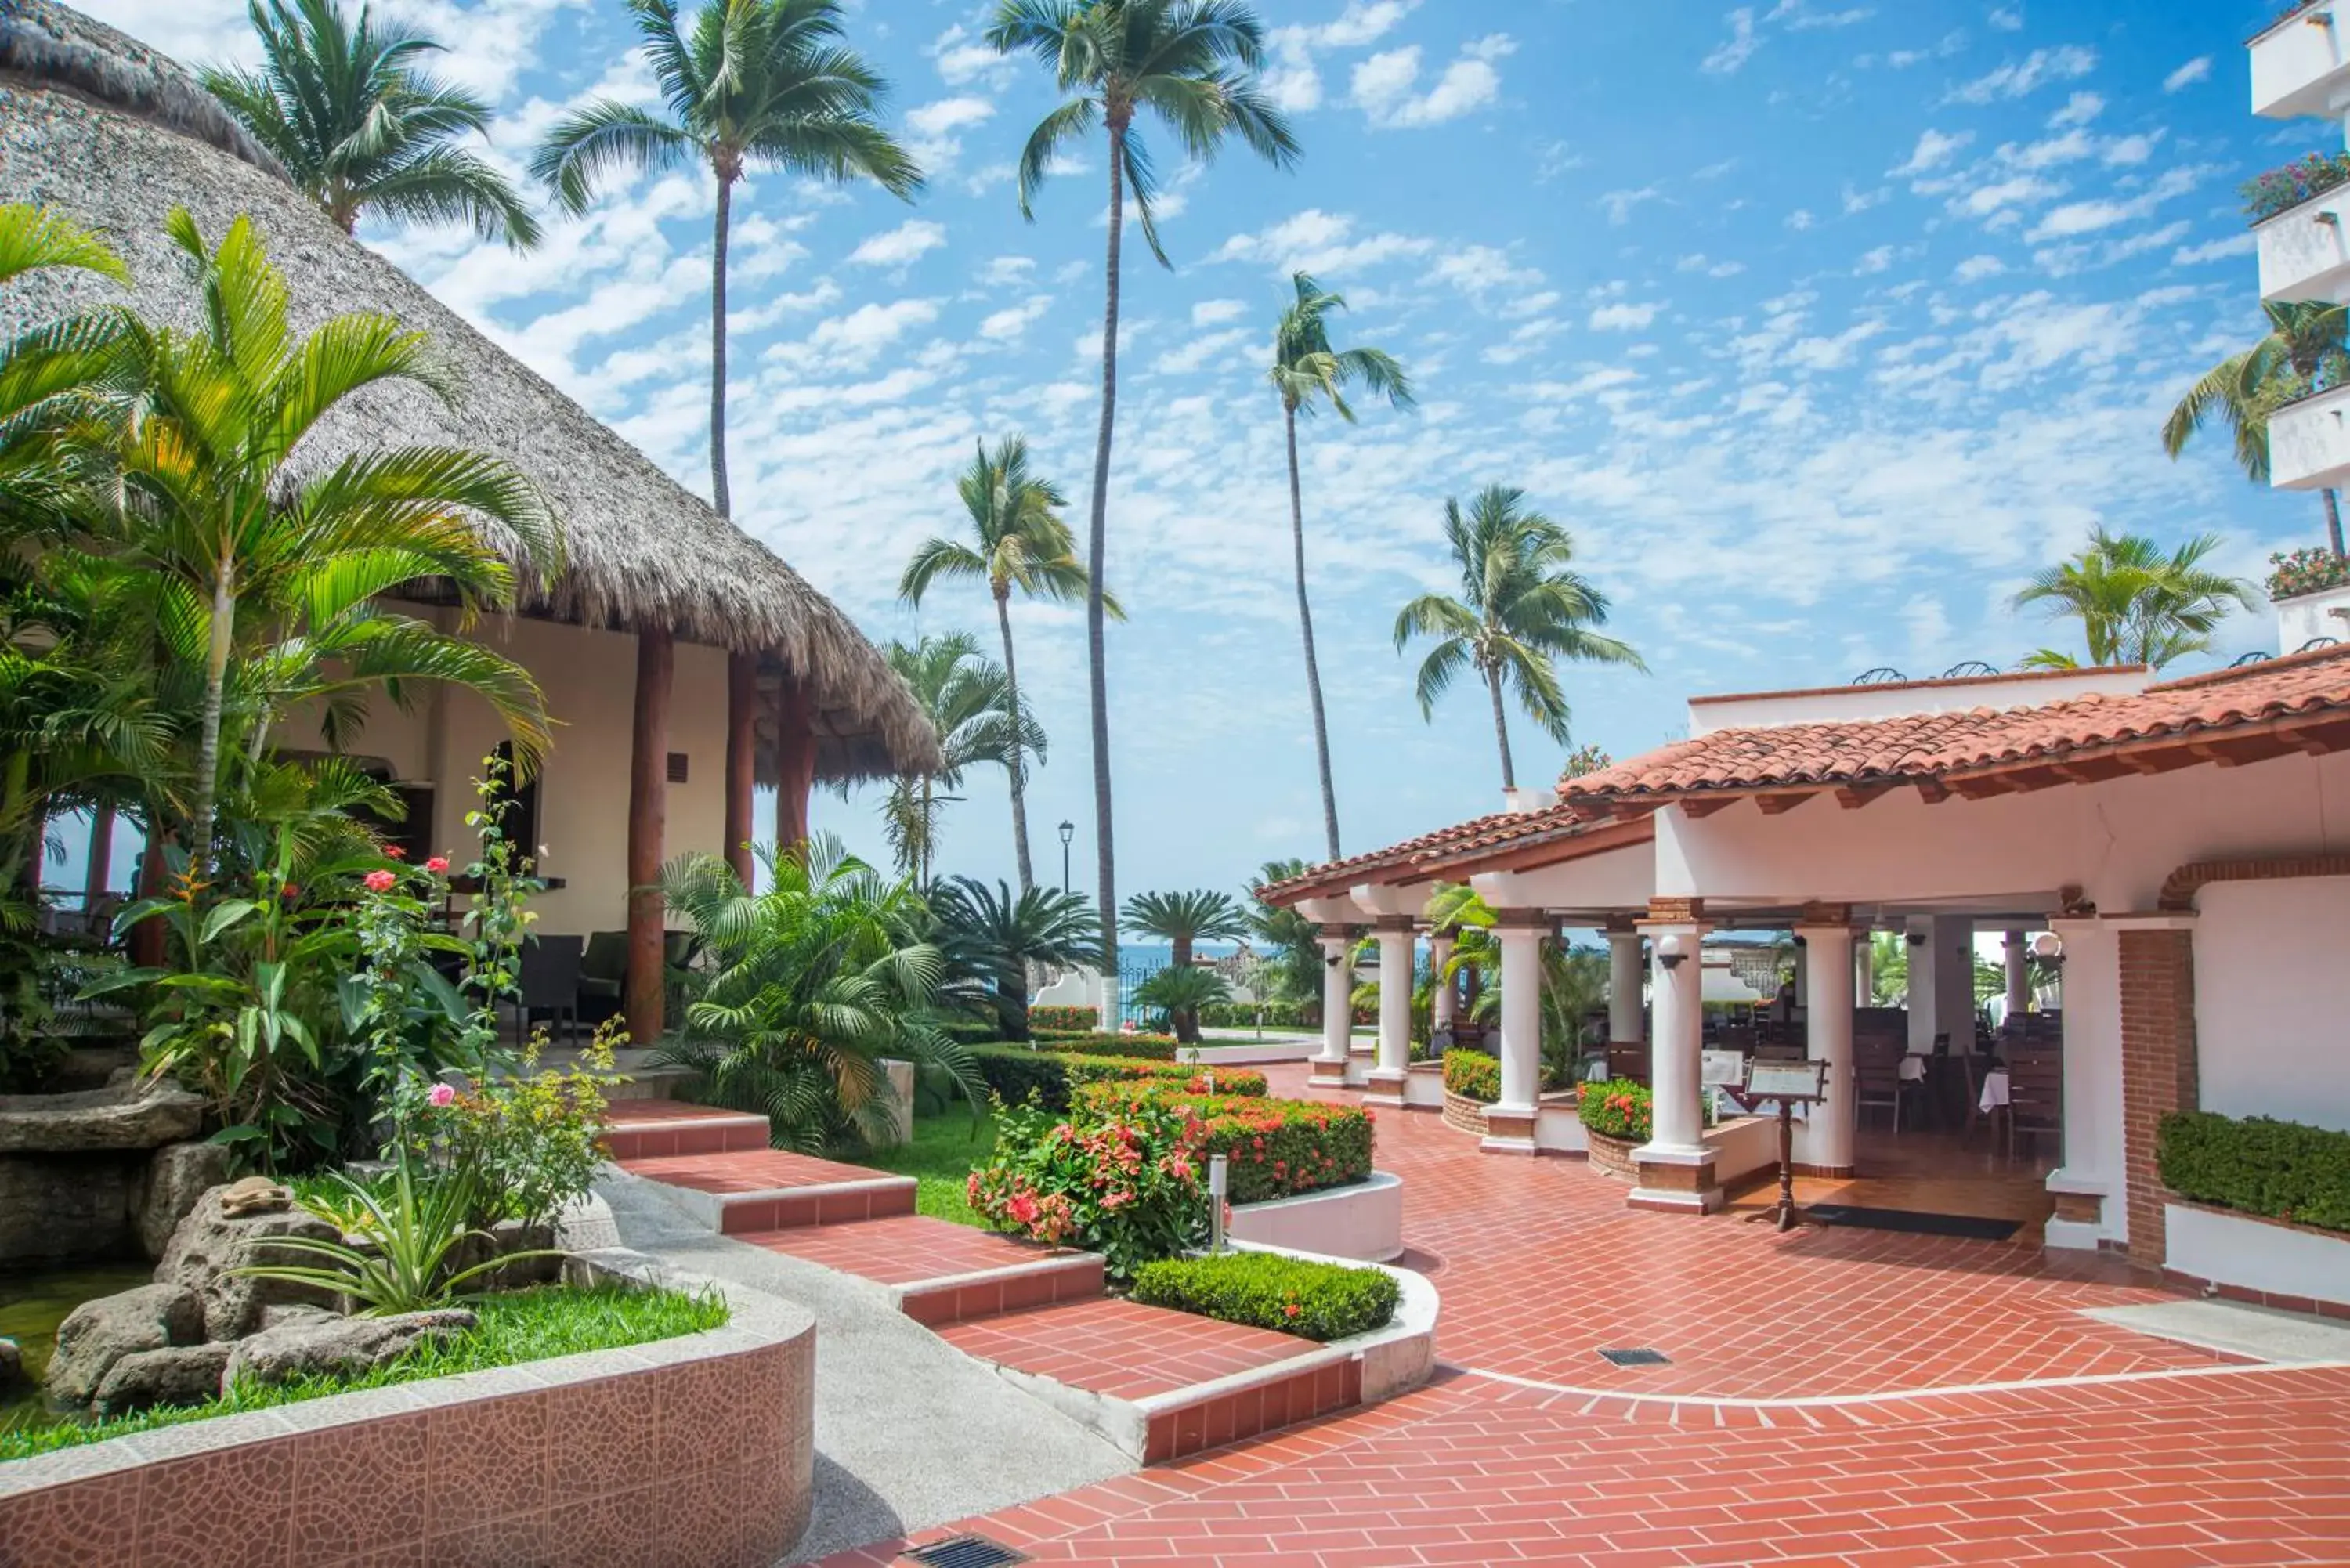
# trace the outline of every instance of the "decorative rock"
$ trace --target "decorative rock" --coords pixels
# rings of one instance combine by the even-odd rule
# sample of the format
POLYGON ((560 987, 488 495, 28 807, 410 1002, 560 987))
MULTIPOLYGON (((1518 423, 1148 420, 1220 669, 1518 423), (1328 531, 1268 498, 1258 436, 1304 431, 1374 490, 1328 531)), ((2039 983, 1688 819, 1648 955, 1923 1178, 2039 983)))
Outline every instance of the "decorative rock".
POLYGON ((158 1283, 89 1301, 74 1309, 60 1324, 46 1378, 46 1391, 54 1403, 72 1405, 88 1402, 117 1362, 134 1354, 201 1342, 204 1336, 205 1314, 203 1301, 194 1291, 177 1284, 158 1283))
POLYGON ((221 1211, 224 1218, 239 1219, 259 1214, 286 1212, 291 1208, 293 1198, 291 1189, 263 1176, 248 1176, 227 1185, 221 1196, 221 1211))
POLYGON ((149 1164, 138 1220, 142 1247, 150 1260, 160 1260, 180 1223, 189 1215, 206 1190, 227 1180, 230 1156, 226 1146, 204 1142, 172 1144, 156 1151, 149 1164))
POLYGON ((218 1342, 133 1353, 117 1361, 104 1377, 90 1403, 91 1413, 103 1418, 161 1405, 203 1404, 221 1392, 223 1373, 235 1348, 232 1344, 218 1342))
POLYGON ((219 1386, 224 1391, 242 1378, 269 1385, 300 1376, 322 1374, 358 1375, 391 1360, 425 1338, 446 1338, 475 1325, 475 1314, 461 1308, 376 1317, 352 1317, 285 1323, 237 1342, 221 1374, 219 1386))
POLYGON ((55 1095, 0 1096, 0 1154, 60 1153, 151 1148, 190 1140, 197 1134, 206 1107, 203 1098, 170 1085, 151 1084, 55 1095))
POLYGON ((291 1324, 315 1323, 338 1319, 341 1314, 318 1305, 301 1303, 265 1304, 261 1311, 257 1333, 291 1324))
POLYGON ((0 1393, 5 1393, 26 1382, 21 1348, 14 1338, 0 1337, 0 1393))
POLYGON ((267 1305, 295 1303, 332 1305, 332 1297, 314 1288, 279 1282, 231 1275, 225 1271, 261 1264, 316 1265, 320 1260, 295 1250, 268 1246, 273 1240, 293 1236, 331 1241, 340 1239, 336 1227, 301 1210, 233 1217, 224 1212, 224 1200, 239 1184, 208 1189, 173 1234, 156 1270, 157 1281, 194 1290, 202 1297, 205 1338, 235 1339, 254 1331, 267 1305))

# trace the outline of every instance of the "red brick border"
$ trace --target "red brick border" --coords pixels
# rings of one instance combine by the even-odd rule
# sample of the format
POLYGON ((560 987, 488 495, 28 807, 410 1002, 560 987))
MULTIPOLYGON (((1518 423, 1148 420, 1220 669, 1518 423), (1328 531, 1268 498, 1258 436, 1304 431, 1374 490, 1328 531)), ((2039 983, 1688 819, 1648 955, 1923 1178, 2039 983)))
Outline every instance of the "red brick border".
POLYGON ((2192 932, 2184 929, 2124 929, 2118 933, 2118 951, 2128 1253, 2135 1263, 2161 1268, 2168 1253, 2164 1208, 2167 1196, 2156 1170, 2158 1129, 2163 1116, 2199 1105, 2193 981, 2192 932))
POLYGON ((2313 853, 2295 857, 2250 857, 2195 862, 2180 866, 2166 879, 2158 900, 2163 911, 2186 912, 2194 910, 2196 898, 2203 887, 2214 881, 2282 879, 2350 875, 2350 854, 2313 853))

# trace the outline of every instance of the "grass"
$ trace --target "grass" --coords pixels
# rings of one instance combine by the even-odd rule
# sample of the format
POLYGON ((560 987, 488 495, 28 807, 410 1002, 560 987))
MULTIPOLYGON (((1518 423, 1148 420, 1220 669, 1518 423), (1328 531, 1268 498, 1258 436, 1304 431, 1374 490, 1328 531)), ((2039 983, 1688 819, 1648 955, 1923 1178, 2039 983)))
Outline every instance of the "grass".
POLYGON ((994 1127, 992 1116, 983 1111, 975 1124, 968 1107, 960 1104, 939 1115, 915 1118, 911 1143, 891 1148, 862 1151, 849 1158, 855 1163, 918 1179, 917 1212, 972 1227, 984 1228, 984 1222, 968 1203, 966 1183, 970 1171, 988 1159, 993 1148, 994 1127))
POLYGON ((721 1295, 606 1283, 586 1288, 554 1286, 484 1296, 466 1303, 480 1319, 475 1328, 445 1341, 423 1343, 390 1364, 353 1378, 310 1376, 271 1386, 242 1382, 223 1397, 201 1406, 161 1408, 97 1422, 25 1423, 0 1430, 0 1462, 213 1417, 281 1406, 332 1395, 546 1359, 587 1351, 612 1349, 714 1329, 726 1324, 730 1313, 721 1295))

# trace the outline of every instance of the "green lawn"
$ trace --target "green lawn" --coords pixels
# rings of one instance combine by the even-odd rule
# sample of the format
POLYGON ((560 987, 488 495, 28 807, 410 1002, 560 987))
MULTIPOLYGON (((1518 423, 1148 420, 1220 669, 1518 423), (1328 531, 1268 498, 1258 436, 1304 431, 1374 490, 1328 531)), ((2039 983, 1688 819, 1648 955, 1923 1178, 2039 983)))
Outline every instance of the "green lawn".
POLYGON ((942 1115, 916 1118, 911 1143, 899 1147, 867 1152, 855 1157, 855 1163, 918 1178, 917 1210, 922 1214, 976 1227, 984 1224, 967 1201, 966 1183, 969 1171, 986 1161, 992 1152, 994 1134, 993 1118, 983 1112, 975 1124, 968 1106, 959 1105, 942 1115))

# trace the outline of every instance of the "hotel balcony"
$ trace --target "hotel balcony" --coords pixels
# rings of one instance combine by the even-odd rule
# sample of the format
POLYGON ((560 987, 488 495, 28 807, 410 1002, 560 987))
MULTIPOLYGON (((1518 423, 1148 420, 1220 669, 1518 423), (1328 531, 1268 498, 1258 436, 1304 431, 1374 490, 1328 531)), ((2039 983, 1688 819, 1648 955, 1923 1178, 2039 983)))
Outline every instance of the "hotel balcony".
POLYGON ((2350 385, 2312 395, 2276 410, 2271 416, 2269 431, 2272 484, 2277 488, 2305 490, 2350 488, 2350 385))
POLYGON ((2345 234, 2345 223, 2350 223, 2350 184, 2345 182, 2283 211, 2255 224, 2261 296, 2265 302, 2339 302, 2350 296, 2350 234, 2345 234))
POLYGON ((2250 41, 2252 110, 2259 116, 2285 119, 2305 116, 2339 116, 2350 103, 2350 39, 2344 35, 2350 26, 2350 0, 2316 0, 2282 17, 2250 41))

